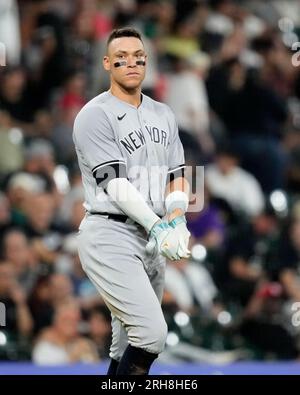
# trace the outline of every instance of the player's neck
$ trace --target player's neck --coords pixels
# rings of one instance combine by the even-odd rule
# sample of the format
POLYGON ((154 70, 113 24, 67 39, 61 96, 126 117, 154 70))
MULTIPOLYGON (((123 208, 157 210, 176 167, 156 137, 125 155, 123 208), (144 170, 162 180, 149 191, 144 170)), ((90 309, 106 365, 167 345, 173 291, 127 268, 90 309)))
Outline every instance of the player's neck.
POLYGON ((127 103, 136 107, 138 107, 141 103, 141 87, 130 90, 126 90, 118 85, 112 84, 110 88, 110 90, 111 94, 115 96, 119 99, 127 103))

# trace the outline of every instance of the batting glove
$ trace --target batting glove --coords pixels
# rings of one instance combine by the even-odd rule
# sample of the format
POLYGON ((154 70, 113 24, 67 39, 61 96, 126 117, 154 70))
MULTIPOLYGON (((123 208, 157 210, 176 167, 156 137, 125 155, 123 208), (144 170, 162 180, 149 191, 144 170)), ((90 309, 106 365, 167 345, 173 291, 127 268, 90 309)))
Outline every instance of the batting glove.
POLYGON ((153 254, 155 250, 162 255, 171 260, 177 260, 181 258, 181 257, 178 253, 180 249, 179 239, 179 235, 177 231, 166 223, 162 221, 155 224, 152 228, 150 232, 149 242, 146 246, 146 252, 149 254, 153 254))
POLYGON ((188 248, 189 240, 191 234, 190 233, 187 228, 185 216, 178 216, 173 219, 173 220, 169 222, 169 225, 176 230, 179 234, 179 245, 180 247, 178 253, 182 258, 187 258, 190 256, 190 252, 188 248))

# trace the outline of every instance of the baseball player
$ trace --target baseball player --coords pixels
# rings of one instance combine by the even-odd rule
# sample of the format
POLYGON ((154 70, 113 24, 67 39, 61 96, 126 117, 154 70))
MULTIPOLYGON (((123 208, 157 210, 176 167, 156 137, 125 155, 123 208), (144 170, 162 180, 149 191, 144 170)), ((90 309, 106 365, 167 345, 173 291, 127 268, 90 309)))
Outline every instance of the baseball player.
POLYGON ((109 90, 97 96, 87 103, 77 115, 74 125, 73 137, 85 191, 85 202, 86 214, 79 228, 78 237, 78 250, 83 269, 99 291, 112 316, 112 342, 110 352, 111 361, 108 371, 108 375, 147 375, 153 362, 163 350, 167 335, 167 327, 161 308, 164 280, 165 258, 176 260, 189 256, 188 243, 190 235, 186 227, 185 215, 188 205, 189 184, 184 177, 184 155, 174 115, 166 105, 153 100, 141 93, 141 84, 144 79, 147 59, 140 33, 130 27, 112 31, 108 39, 106 54, 103 59, 104 69, 110 73, 111 86, 109 90))

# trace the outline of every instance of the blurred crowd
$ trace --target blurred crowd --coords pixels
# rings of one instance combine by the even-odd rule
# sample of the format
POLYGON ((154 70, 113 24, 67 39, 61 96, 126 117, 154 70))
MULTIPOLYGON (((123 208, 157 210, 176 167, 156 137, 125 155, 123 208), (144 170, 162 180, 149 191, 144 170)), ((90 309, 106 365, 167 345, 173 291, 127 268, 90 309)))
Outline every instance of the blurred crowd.
POLYGON ((142 32, 148 56, 148 68, 142 91, 155 99, 167 103, 175 113, 186 155, 186 163, 193 167, 205 165, 204 209, 187 215, 191 238, 192 257, 175 263, 168 262, 163 307, 169 327, 168 348, 183 344, 214 352, 244 350, 243 359, 298 359, 300 350, 299 320, 295 320, 300 293, 300 61, 292 45, 300 41, 299 1, 294 0, 96 0, 0 0, 0 41, 6 46, 6 65, 0 69, 0 300, 6 306, 6 325, 0 327, 0 360, 32 360, 38 364, 50 364, 103 361, 108 357, 111 336, 110 315, 97 292, 82 270, 76 248, 76 232, 84 214, 82 185, 72 138, 73 120, 80 109, 89 99, 109 88, 109 80, 102 68, 101 62, 108 34, 114 27, 133 26, 142 32))

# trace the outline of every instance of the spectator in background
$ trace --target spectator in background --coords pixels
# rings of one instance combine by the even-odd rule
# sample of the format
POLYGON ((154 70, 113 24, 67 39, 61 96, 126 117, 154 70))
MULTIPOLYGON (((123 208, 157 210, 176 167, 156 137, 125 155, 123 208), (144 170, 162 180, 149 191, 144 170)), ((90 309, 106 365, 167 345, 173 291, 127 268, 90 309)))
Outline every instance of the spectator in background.
POLYGON ((77 106, 77 112, 83 107, 86 102, 86 78, 85 74, 81 71, 72 71, 66 79, 63 89, 61 93, 58 105, 58 109, 61 114, 67 109, 72 106, 77 106))
POLYGON ((25 63, 30 74, 31 100, 33 107, 37 110, 50 105, 55 91, 62 83, 69 64, 66 56, 65 43, 65 26, 60 15, 51 9, 51 1, 45 0, 31 1, 23 6, 25 7, 24 17, 22 21, 24 44, 26 48, 25 54, 25 63))
POLYGON ((54 208, 55 203, 51 194, 47 193, 38 193, 40 194, 33 195, 24 212, 25 220, 23 227, 25 233, 31 240, 31 248, 34 259, 44 265, 45 267, 54 265, 59 257, 59 249, 61 245, 63 237, 63 230, 53 224, 54 215, 54 208))
MULTIPOLYGON (((146 21, 148 22, 146 29, 147 33, 150 29, 155 39, 156 38, 167 36, 171 34, 172 28, 174 24, 176 15, 176 9, 174 3, 167 0, 163 0, 158 4, 151 5, 152 11, 154 8, 154 15, 146 21)), ((148 36, 152 36, 149 33, 148 36)))
POLYGON ((2 0, 0 3, 0 42, 4 44, 6 49, 7 63, 11 65, 17 65, 20 63, 21 53, 21 47, 20 26, 18 5, 16 0, 2 0))
POLYGON ((5 231, 9 226, 11 222, 11 214, 10 205, 9 201, 7 197, 4 193, 0 192, 0 234, 3 234, 5 231))
POLYGON ((86 32, 86 35, 96 40, 100 40, 105 38, 106 34, 111 31, 112 27, 112 22, 108 14, 99 7, 96 0, 79 0, 78 2, 76 19, 81 29, 86 32))
POLYGON ((107 308, 103 306, 92 309, 89 315, 88 321, 89 325, 89 337, 93 342, 96 346, 99 358, 102 360, 108 359, 109 355, 109 351, 111 338, 111 333, 110 314, 107 308))
POLYGON ((53 219, 54 211, 54 203, 51 194, 47 193, 41 193, 37 194, 31 198, 31 204, 26 205, 26 209, 25 213, 26 219, 26 224, 24 228, 26 233, 30 237, 40 237, 45 236, 49 232, 51 227, 51 223, 53 219))
POLYGON ((49 276, 44 274, 41 274, 36 283, 31 293, 29 298, 28 303, 33 319, 34 324, 33 331, 34 335, 40 332, 40 330, 50 325, 52 320, 53 312, 53 308, 51 302, 49 276))
POLYGON ((277 283, 271 283, 263 282, 257 289, 243 313, 243 320, 240 326, 240 333, 253 345, 273 357, 283 360, 299 360, 299 348, 297 345, 297 338, 292 335, 288 329, 289 325, 283 320, 282 307, 282 287, 277 283))
POLYGON ((232 228, 226 239, 225 248, 223 258, 215 267, 215 280, 225 299, 232 301, 243 307, 247 306, 249 302, 261 281, 273 278, 271 263, 276 255, 277 251, 278 240, 280 235, 279 228, 279 222, 273 210, 267 208, 259 215, 251 219, 251 222, 241 220, 236 226, 232 228))
POLYGON ((291 221, 286 230, 282 232, 281 239, 279 245, 278 258, 277 264, 277 268, 278 278, 282 285, 285 293, 292 301, 300 301, 300 278, 299 274, 300 250, 300 218, 296 218, 291 221))
POLYGON ((20 226, 24 226, 26 222, 26 211, 31 202, 34 195, 40 193, 44 192, 45 188, 45 184, 43 179, 39 176, 30 174, 25 172, 17 172, 17 173, 10 175, 6 181, 5 187, 10 206, 11 206, 11 221, 13 225, 20 226))
POLYGON ((55 208, 59 207, 61 200, 61 195, 58 189, 57 184, 55 179, 56 159, 54 155, 54 149, 51 143, 45 139, 41 139, 37 138, 32 140, 28 145, 25 150, 25 160, 23 168, 29 173, 40 176, 44 181, 45 186, 44 191, 51 193, 54 203, 55 208))
POLYGON ((188 212, 186 216, 187 220, 187 224, 188 228, 191 233, 190 245, 191 249, 194 244, 201 244, 208 249, 215 250, 221 250, 224 241, 226 229, 225 228, 225 223, 223 219, 220 211, 217 206, 211 203, 211 199, 209 191, 207 187, 208 186, 204 186, 204 206, 202 210, 198 212, 188 212))
POLYGON ((83 205, 84 201, 84 192, 81 185, 73 188, 66 195, 63 202, 61 206, 61 210, 60 219, 66 223, 70 231, 77 231, 82 220, 85 214, 85 209, 83 205))
POLYGON ((70 187, 69 191, 65 194, 64 198, 61 203, 60 208, 58 215, 62 222, 69 225, 71 231, 78 231, 76 227, 80 218, 83 218, 85 211, 83 204, 84 200, 84 192, 81 179, 81 174, 77 164, 73 163, 73 165, 70 169, 68 174, 69 178, 70 187))
POLYGON ((25 291, 27 295, 30 293, 34 286, 38 276, 38 268, 37 264, 32 257, 30 248, 29 241, 23 231, 18 229, 10 229, 4 234, 3 239, 2 245, 3 257, 7 262, 9 262, 13 265, 16 277, 23 290, 25 291))
POLYGON ((160 50, 173 55, 179 57, 187 58, 200 50, 200 46, 198 40, 198 35, 200 32, 202 27, 197 19, 197 15, 191 12, 179 17, 176 22, 173 26, 173 30, 170 36, 164 37, 160 40, 160 50))
POLYGON ((181 132, 180 136, 185 148, 187 145, 185 135, 187 133, 193 136, 194 144, 193 150, 200 156, 200 149, 205 155, 210 155, 214 150, 214 143, 209 131, 209 112, 207 95, 205 86, 203 82, 203 78, 209 66, 210 60, 206 54, 200 52, 196 52, 186 58, 174 58, 174 69, 172 73, 166 75, 166 90, 163 99, 171 108, 175 113, 179 128, 181 132))
POLYGON ((10 116, 12 120, 12 124, 15 126, 19 126, 23 128, 27 131, 30 131, 30 124, 33 120, 33 114, 34 112, 27 88, 27 78, 26 71, 22 67, 18 66, 13 67, 11 66, 6 66, 1 76, 0 93, 0 105, 1 109, 6 111, 10 116))
MULTIPOLYGON (((20 169, 23 165, 24 154, 23 135, 22 130, 18 128, 13 127, 13 122, 11 116, 6 112, 0 110, 0 177, 4 176, 8 173, 16 171, 20 169)), ((0 106, 1 109, 1 103, 0 106)))
POLYGON ((70 278, 63 274, 55 273, 53 274, 52 274, 49 280, 50 292, 50 298, 52 306, 55 307, 74 298, 74 290, 70 278))
POLYGON ((264 196, 260 186, 255 177, 238 166, 239 160, 235 150, 223 147, 218 150, 215 163, 208 165, 205 172, 207 185, 212 196, 221 198, 228 202, 234 211, 240 212, 249 217, 257 216, 261 213, 264 207, 264 196))
POLYGON ((11 263, 4 261, 0 262, 0 299, 6 308, 6 324, 5 328, 16 340, 20 337, 27 337, 31 334, 33 327, 33 321, 28 306, 27 307, 26 294, 18 283, 14 267, 11 263))
POLYGON ((75 153, 72 138, 73 125, 76 115, 86 102, 85 94, 86 86, 86 77, 84 73, 80 72, 73 72, 67 79, 59 101, 57 107, 57 115, 56 124, 53 129, 51 138, 58 159, 60 163, 70 164, 75 158, 75 153))
POLYGON ((36 174, 39 173, 43 173, 47 175, 51 178, 53 178, 53 174, 55 167, 55 163, 54 150, 51 144, 47 140, 41 139, 33 139, 25 149, 25 157, 24 170, 30 173, 36 174))
POLYGON ((46 140, 51 140, 52 132, 54 124, 54 120, 52 115, 50 111, 50 109, 41 109, 36 112, 34 116, 34 137, 37 137, 46 140))
POLYGON ((260 76, 261 80, 266 86, 271 87, 278 96, 285 99, 294 94, 295 84, 298 71, 291 61, 291 56, 290 52, 281 40, 280 35, 273 32, 266 32, 252 40, 251 46, 260 57, 261 57, 262 63, 260 71, 260 76))
POLYGON ((287 188, 290 193, 297 194, 300 188, 300 128, 298 116, 300 107, 300 103, 299 101, 296 110, 294 114, 294 126, 290 125, 289 126, 286 131, 284 141, 284 149, 288 152, 289 156, 289 163, 287 173, 287 188))
POLYGON ((265 193, 269 193, 276 189, 284 187, 284 177, 286 169, 286 156, 280 144, 280 138, 283 125, 287 118, 286 102, 274 89, 263 81, 259 73, 249 72, 236 57, 214 67, 211 71, 207 84, 210 105, 223 120, 227 129, 228 135, 232 143, 242 158, 242 166, 254 175, 260 183, 265 193))
POLYGON ((7 111, 0 110, 0 125, 1 129, 5 129, 3 130, 10 129, 12 126, 12 121, 11 117, 7 111))
POLYGON ((217 295, 218 291, 207 269, 202 265, 196 262, 185 260, 187 259, 182 259, 175 264, 169 260, 166 267, 165 284, 165 288, 172 296, 178 307, 189 314, 193 314, 197 308, 209 315, 213 306, 214 299, 217 295))
POLYGON ((33 362, 39 365, 53 365, 66 364, 78 362, 97 362, 98 360, 97 351, 94 343, 79 335, 80 310, 77 304, 73 301, 69 301, 69 302, 61 304, 55 309, 52 325, 44 330, 40 335, 34 347, 32 354, 33 362))
POLYGON ((40 276, 30 296, 29 304, 34 321, 34 333, 36 334, 41 330, 48 326, 50 326, 53 319, 53 315, 56 308, 63 304, 68 303, 74 299, 73 287, 70 278, 64 274, 55 273, 53 269, 51 274, 47 273, 40 276))
POLYGON ((88 310, 97 306, 104 305, 102 300, 97 292, 95 287, 88 278, 82 268, 80 262, 77 249, 77 241, 76 234, 72 233, 65 238, 62 248, 63 255, 61 257, 56 263, 56 271, 59 273, 64 273, 71 280, 74 293, 82 309, 88 310))
POLYGON ((101 72, 101 68, 99 68, 99 63, 102 58, 102 51, 105 51, 103 44, 106 40, 106 36, 113 26, 113 22, 111 16, 111 11, 116 13, 116 5, 114 10, 109 10, 109 4, 104 5, 103 12, 95 0, 84 1, 80 0, 77 4, 73 18, 71 28, 70 41, 68 46, 73 60, 72 66, 77 69, 84 70, 87 78, 87 96, 90 98, 98 94, 101 89, 106 85, 103 81, 104 75, 98 76, 101 72))

